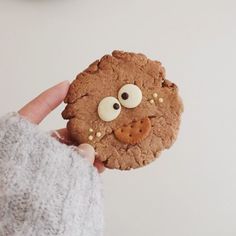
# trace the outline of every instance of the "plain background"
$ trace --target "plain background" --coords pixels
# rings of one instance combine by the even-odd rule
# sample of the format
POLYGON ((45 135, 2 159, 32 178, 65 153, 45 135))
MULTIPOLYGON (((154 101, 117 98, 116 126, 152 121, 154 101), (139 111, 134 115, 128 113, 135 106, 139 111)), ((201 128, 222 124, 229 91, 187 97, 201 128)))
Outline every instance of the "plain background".
MULTIPOLYGON (((59 0, 0 0, 0 99, 1 115, 19 108, 43 90, 63 80, 73 80, 76 74, 87 67, 90 63, 115 49, 121 49, 129 51, 142 52, 152 59, 160 60, 166 67, 168 79, 178 84, 185 106, 179 137, 172 149, 164 152, 158 160, 144 168, 128 172, 112 171, 107 170, 102 176, 104 182, 106 226, 105 236, 141 236, 145 235, 176 236, 236 236, 236 153, 235 149, 236 131, 235 125, 236 115, 236 59, 236 1, 200 0, 196 1, 184 0, 173 1, 169 0, 59 0)), ((41 125, 44 130, 64 127, 66 123, 59 115, 65 105, 61 105, 41 125)))

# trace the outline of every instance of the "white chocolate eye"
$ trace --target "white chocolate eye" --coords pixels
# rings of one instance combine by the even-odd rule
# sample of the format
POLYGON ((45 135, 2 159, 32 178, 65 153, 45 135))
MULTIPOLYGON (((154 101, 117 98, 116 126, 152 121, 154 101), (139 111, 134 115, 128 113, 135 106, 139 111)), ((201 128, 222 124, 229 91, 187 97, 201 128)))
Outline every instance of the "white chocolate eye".
POLYGON ((104 121, 111 121, 117 118, 120 113, 121 109, 121 106, 118 100, 114 97, 104 97, 100 102, 98 106, 98 114, 100 118, 104 121))
POLYGON ((121 88, 118 93, 118 98, 120 102, 124 107, 129 108, 134 108, 138 106, 141 103, 142 99, 142 93, 139 87, 133 84, 127 84, 122 87, 121 88))

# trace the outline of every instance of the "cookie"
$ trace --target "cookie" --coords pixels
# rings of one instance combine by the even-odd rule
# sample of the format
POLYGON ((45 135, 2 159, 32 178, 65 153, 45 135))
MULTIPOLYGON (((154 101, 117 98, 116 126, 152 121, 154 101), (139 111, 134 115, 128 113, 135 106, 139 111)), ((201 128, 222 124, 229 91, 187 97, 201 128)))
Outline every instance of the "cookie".
POLYGON ((91 64, 88 68, 78 75, 72 83, 65 99, 66 107, 62 113, 63 119, 68 119, 67 128, 72 138, 78 143, 89 143, 94 147, 98 155, 97 158, 102 161, 107 168, 126 170, 141 167, 148 164, 157 158, 164 149, 168 149, 176 139, 180 123, 180 117, 183 110, 183 105, 178 93, 178 89, 176 85, 165 78, 165 70, 160 62, 151 60, 142 54, 131 53, 119 51, 115 51, 110 55, 106 55, 100 59, 91 64))

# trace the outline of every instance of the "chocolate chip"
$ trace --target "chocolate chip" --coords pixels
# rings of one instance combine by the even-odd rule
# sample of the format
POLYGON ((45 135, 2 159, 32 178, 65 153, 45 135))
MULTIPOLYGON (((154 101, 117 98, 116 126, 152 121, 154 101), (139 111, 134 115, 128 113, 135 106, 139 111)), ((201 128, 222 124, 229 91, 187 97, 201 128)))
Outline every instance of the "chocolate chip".
POLYGON ((121 96, 123 100, 127 100, 129 96, 128 93, 124 92, 124 94, 123 92, 121 96))
POLYGON ((117 110, 121 107, 120 106, 118 103, 114 103, 113 106, 114 109, 117 110))

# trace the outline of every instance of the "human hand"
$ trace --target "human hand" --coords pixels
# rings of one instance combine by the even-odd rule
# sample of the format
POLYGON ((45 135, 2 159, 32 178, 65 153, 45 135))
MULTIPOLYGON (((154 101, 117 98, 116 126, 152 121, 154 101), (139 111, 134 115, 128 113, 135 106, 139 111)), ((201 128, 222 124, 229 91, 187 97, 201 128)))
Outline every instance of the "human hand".
MULTIPOLYGON (((70 84, 68 80, 63 82, 50 88, 42 93, 18 111, 18 113, 32 123, 38 124, 53 110, 62 103, 68 91, 70 84)), ((97 169, 99 173, 104 172, 105 168, 102 162, 98 161, 95 157, 95 150, 91 145, 87 144, 81 144, 74 149, 81 155, 88 159, 97 169)), ((68 132, 66 128, 60 129, 56 131, 52 132, 52 136, 62 143, 69 145, 76 145, 70 137, 68 132)))

